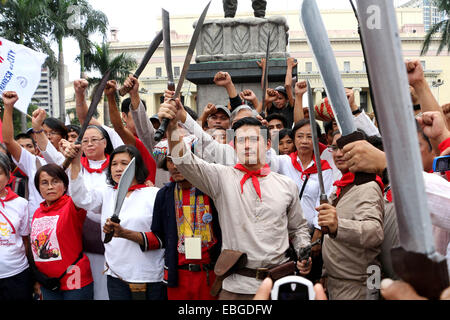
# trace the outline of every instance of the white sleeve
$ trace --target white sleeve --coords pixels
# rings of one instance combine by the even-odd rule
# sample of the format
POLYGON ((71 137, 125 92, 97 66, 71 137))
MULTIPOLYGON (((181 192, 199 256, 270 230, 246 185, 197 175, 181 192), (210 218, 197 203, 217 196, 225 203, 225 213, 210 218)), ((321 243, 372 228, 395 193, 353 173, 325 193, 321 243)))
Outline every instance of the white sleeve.
POLYGON ((195 148, 194 149, 196 155, 206 161, 211 163, 215 163, 230 166, 236 165, 236 155, 234 149, 228 144, 221 144, 214 140, 212 136, 205 132, 197 122, 187 113, 186 121, 182 125, 189 133, 195 136, 198 140, 195 148))
POLYGON ((113 129, 108 127, 109 126, 102 125, 102 128, 106 130, 109 136, 114 149, 124 144, 118 133, 113 129))
POLYGON ((424 172, 423 174, 424 178, 429 210, 431 211, 431 216, 432 224, 436 226, 440 227, 450 232, 450 182, 449 182, 435 174, 432 174, 424 172))
POLYGON ((354 117, 354 122, 357 129, 361 129, 362 130, 369 136, 373 136, 375 135, 380 137, 380 134, 378 129, 370 119, 363 109, 362 111, 358 116, 354 117))
MULTIPOLYGON (((86 187, 82 173, 81 172, 75 180, 70 179, 68 192, 72 199, 75 205, 78 207, 97 214, 101 214, 102 207, 103 203, 103 191, 95 188, 88 190, 86 187)), ((69 173, 69 179, 70 177, 70 171, 69 173)), ((113 199, 110 200, 113 201, 113 199)))
POLYGON ((22 216, 21 214, 19 233, 22 236, 29 236, 31 232, 30 218, 28 206, 28 201, 24 199, 21 202, 21 210, 22 216))
POLYGON ((34 179, 34 176, 37 170, 36 169, 36 156, 32 154, 28 151, 22 147, 21 146, 22 152, 21 150, 21 155, 19 161, 17 161, 12 157, 14 164, 19 167, 19 169, 23 171, 28 177, 33 177, 34 179))
POLYGON ((57 152, 57 150, 49 140, 48 142, 45 151, 41 150, 40 149, 42 157, 43 156, 47 163, 54 163, 60 165, 64 164, 65 158, 58 150, 57 152))

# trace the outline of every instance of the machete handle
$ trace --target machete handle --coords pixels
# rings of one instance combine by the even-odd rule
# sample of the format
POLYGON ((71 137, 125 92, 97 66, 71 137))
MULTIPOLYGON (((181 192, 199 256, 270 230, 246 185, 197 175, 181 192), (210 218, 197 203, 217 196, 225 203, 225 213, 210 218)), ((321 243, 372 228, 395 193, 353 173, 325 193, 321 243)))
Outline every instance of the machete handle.
MULTIPOLYGON (((329 203, 327 198, 326 195, 321 195, 320 200, 320 204, 329 203)), ((323 235, 328 234, 329 234, 329 228, 326 226, 322 226, 321 229, 323 235)))
MULTIPOLYGON (((104 240, 104 242, 105 244, 110 242, 112 239, 114 235, 114 230, 111 232, 106 234, 104 240)), ((118 217, 114 216, 113 216, 109 219, 113 222, 116 223, 120 223, 120 219, 118 217)))
POLYGON ((70 157, 66 158, 62 165, 63 169, 66 170, 67 170, 67 169, 70 165, 74 159, 75 158, 68 158, 70 157))
POLYGON ((175 84, 174 82, 170 82, 170 80, 167 84, 167 89, 170 91, 175 91, 175 84))
POLYGON ((159 142, 164 136, 167 128, 168 122, 169 124, 170 119, 166 118, 163 118, 160 126, 156 132, 154 138, 156 142, 159 142))
MULTIPOLYGON (((119 94, 122 98, 124 96, 131 91, 132 88, 127 88, 129 87, 122 86, 119 90, 119 94)), ((134 73, 133 77, 137 78, 139 77, 135 74, 134 73)))
POLYGON ((119 90, 119 95, 122 97, 126 95, 131 89, 132 88, 128 88, 124 86, 122 86, 119 90))

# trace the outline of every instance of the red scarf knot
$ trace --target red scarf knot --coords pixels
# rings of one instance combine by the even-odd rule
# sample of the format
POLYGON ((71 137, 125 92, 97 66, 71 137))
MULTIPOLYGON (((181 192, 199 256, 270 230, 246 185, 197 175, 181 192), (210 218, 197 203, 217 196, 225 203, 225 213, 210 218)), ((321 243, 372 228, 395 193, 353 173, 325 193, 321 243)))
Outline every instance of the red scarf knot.
MULTIPOLYGON (((289 155, 291 159, 293 167, 300 172, 301 172, 301 179, 304 180, 304 176, 307 175, 318 173, 315 157, 313 157, 314 164, 310 167, 305 170, 303 170, 299 162, 297 161, 298 157, 298 151, 294 152, 289 155)), ((331 168, 327 161, 325 160, 321 160, 321 167, 322 171, 331 169, 331 168)))
POLYGON ((110 161, 110 157, 107 153, 106 155, 106 159, 102 165, 99 169, 94 169, 90 167, 89 160, 88 161, 87 157, 81 157, 81 165, 90 173, 99 173, 101 174, 108 166, 110 161))
MULTIPOLYGON (((341 179, 334 182, 333 185, 338 187, 337 188, 336 193, 337 198, 339 198, 341 192, 344 187, 353 183, 355 178, 355 174, 351 172, 348 172, 343 175, 341 179)), ((376 181, 380 187, 382 191, 383 194, 384 192, 384 185, 381 178, 378 176, 376 176, 376 181)))
POLYGON ((264 177, 268 175, 271 171, 269 165, 267 164, 262 168, 256 171, 251 171, 246 168, 240 164, 237 164, 234 168, 241 171, 245 172, 245 173, 240 183, 241 187, 241 193, 243 193, 243 187, 246 181, 250 178, 252 179, 252 182, 256 192, 260 199, 261 199, 261 194, 260 185, 258 179, 260 177, 264 177))

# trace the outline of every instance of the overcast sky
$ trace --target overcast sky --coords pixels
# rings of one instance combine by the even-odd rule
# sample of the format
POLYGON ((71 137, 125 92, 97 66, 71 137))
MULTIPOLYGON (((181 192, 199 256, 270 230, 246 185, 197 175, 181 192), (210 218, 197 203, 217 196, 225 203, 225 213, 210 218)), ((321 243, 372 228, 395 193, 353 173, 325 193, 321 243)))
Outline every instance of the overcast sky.
MULTIPOLYGON (((110 27, 114 27, 119 29, 119 41, 148 41, 152 38, 156 31, 156 18, 160 16, 162 7, 171 13, 171 15, 188 14, 200 14, 208 1, 204 0, 127 0, 123 1, 113 0, 88 0, 95 9, 103 11, 107 16, 109 20, 110 27)), ((69 68, 69 77, 71 81, 79 78, 79 66, 74 60, 79 53, 79 49, 74 41, 68 39, 64 41, 65 56, 65 62, 69 68)), ((301 2, 301 0, 267 0, 267 11, 282 11, 299 10, 301 2)), ((318 0, 319 7, 322 9, 352 9, 348 0, 318 0)), ((208 13, 215 14, 223 14, 223 9, 222 0, 213 0, 208 13)), ((251 0, 238 0, 238 12, 253 12, 251 5, 251 0)), ((408 0, 397 0, 401 3, 408 0)), ((95 41, 101 41, 97 37, 95 41)))

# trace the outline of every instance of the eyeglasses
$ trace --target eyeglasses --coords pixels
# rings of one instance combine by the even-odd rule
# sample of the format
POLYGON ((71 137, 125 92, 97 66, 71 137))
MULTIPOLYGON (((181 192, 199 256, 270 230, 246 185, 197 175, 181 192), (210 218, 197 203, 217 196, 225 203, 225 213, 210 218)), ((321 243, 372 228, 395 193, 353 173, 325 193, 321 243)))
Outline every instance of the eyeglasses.
POLYGON ((330 145, 328 148, 329 151, 332 152, 338 152, 336 151, 340 148, 338 146, 334 145, 330 145))
POLYGON ((239 144, 244 144, 247 139, 251 143, 257 143, 259 140, 259 136, 250 136, 248 137, 238 137, 236 138, 236 142, 239 144))
POLYGON ((89 143, 96 144, 100 142, 102 140, 106 138, 93 138, 91 139, 83 139, 81 142, 82 145, 88 145, 89 143))
POLYGON ((44 133, 46 134, 46 135, 50 137, 50 136, 59 135, 61 134, 58 132, 53 131, 49 131, 44 133))

